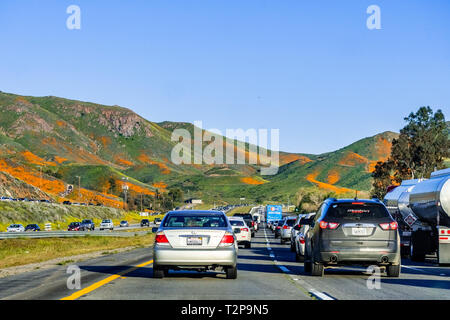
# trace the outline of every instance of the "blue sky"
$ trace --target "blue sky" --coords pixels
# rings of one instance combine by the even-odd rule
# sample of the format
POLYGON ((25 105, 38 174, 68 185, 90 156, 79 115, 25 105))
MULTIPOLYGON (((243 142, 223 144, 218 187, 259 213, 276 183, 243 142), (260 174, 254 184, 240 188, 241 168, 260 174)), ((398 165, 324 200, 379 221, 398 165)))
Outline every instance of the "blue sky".
POLYGON ((24 1, 2 0, 0 4, 0 91, 39 96, 51 95, 130 108, 150 121, 203 121, 204 128, 244 128, 280 128, 280 150, 293 152, 320 153, 335 150, 362 138, 388 130, 397 131, 404 125, 403 118, 423 104, 440 109, 450 118, 450 1, 409 1, 352 0, 341 1, 259 0, 147 0, 143 1, 59 0, 24 1), (81 8, 81 30, 66 29, 66 8, 73 3, 81 8), (369 30, 366 26, 367 6, 377 4, 381 10, 381 30, 369 30))

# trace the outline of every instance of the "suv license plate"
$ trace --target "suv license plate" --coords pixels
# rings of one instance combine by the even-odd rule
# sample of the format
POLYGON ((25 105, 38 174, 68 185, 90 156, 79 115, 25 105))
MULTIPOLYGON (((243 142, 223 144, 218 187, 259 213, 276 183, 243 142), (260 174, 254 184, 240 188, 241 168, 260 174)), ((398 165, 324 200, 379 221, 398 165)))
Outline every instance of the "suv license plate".
POLYGON ((367 232, 365 228, 352 228, 352 235, 356 235, 363 236, 367 235, 367 232))
POLYGON ((187 240, 187 245, 202 245, 202 237, 188 237, 187 240))

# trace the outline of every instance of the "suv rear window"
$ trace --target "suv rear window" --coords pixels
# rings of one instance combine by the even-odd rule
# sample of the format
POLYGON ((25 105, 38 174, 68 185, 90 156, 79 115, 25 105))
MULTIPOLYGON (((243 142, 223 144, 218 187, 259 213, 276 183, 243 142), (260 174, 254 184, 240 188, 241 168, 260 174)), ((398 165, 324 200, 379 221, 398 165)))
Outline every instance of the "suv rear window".
POLYGON ((180 215, 176 214, 178 215, 169 216, 165 219, 163 227, 189 228, 207 228, 216 227, 223 228, 229 226, 223 215, 191 215, 193 214, 185 215, 180 215))
POLYGON ((292 227, 295 223, 296 220, 294 219, 289 219, 288 220, 287 219, 285 223, 287 226, 291 226, 292 227))
POLYGON ((326 218, 340 219, 357 220, 368 219, 372 219, 389 218, 390 216, 388 211, 384 206, 379 204, 358 202, 352 203, 339 203, 331 204, 326 213, 326 218))

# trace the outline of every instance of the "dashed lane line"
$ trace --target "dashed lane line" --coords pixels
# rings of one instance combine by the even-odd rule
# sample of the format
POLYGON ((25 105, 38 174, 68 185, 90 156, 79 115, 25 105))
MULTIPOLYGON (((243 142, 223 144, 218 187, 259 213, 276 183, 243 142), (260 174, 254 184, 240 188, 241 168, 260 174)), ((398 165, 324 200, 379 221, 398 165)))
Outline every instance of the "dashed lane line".
POLYGON ((264 229, 264 235, 266 242, 266 247, 269 252, 269 256, 273 259, 273 261, 280 270, 286 274, 289 275, 292 280, 295 281, 308 291, 309 294, 313 297, 320 300, 336 300, 336 299, 328 295, 324 292, 320 292, 312 287, 303 280, 292 274, 290 270, 285 266, 279 263, 275 258, 275 256, 271 247, 270 246, 270 242, 268 238, 267 237, 266 229, 264 229))

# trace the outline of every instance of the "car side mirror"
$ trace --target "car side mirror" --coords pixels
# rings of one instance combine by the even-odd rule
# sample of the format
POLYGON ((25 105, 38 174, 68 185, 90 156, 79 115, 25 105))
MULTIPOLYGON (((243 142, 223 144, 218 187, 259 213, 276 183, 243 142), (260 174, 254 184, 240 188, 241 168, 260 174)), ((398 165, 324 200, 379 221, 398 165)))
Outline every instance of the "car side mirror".
POLYGON ((241 232, 242 231, 238 228, 234 230, 234 233, 237 234, 241 232))
POLYGON ((152 229, 152 233, 156 233, 158 231, 158 227, 153 227, 152 229))

